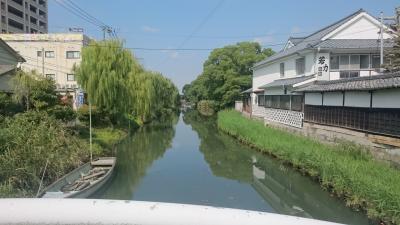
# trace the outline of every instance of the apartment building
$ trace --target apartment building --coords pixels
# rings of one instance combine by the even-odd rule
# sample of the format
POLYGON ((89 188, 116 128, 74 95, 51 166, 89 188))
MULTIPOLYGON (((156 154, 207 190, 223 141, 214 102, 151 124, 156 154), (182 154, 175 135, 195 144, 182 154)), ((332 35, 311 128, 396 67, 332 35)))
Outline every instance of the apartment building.
POLYGON ((79 33, 58 33, 56 34, 0 34, 0 38, 3 40, 24 58, 27 61, 21 65, 21 69, 28 72, 34 70, 47 77, 55 80, 57 87, 57 91, 61 94, 68 94, 72 96, 75 103, 76 98, 75 98, 78 87, 73 70, 74 65, 78 65, 81 61, 81 53, 82 47, 88 44, 90 39, 86 35, 79 33))
POLYGON ((48 4, 47 0, 0 0, 0 14, 1 20, 0 25, 1 33, 48 33, 48 4))

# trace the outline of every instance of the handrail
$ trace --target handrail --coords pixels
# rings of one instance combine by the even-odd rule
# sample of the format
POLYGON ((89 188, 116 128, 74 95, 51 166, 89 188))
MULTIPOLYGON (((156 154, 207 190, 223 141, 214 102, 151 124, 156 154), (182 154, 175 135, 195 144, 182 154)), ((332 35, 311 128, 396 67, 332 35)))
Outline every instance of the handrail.
POLYGON ((335 225, 333 223, 303 218, 277 214, 244 210, 206 206, 150 202, 111 200, 79 199, 0 199, 0 224, 67 224, 71 225, 90 224, 113 224, 158 225, 248 225, 322 225, 335 225))

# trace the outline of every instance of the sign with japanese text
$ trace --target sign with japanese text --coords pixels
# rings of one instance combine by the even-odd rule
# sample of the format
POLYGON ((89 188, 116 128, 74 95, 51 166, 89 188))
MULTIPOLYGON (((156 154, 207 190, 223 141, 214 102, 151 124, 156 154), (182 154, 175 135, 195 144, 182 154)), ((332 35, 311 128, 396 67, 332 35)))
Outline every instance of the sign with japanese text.
POLYGON ((329 79, 329 67, 330 65, 329 60, 330 58, 329 53, 318 53, 317 56, 317 76, 319 77, 323 77, 323 79, 329 79))

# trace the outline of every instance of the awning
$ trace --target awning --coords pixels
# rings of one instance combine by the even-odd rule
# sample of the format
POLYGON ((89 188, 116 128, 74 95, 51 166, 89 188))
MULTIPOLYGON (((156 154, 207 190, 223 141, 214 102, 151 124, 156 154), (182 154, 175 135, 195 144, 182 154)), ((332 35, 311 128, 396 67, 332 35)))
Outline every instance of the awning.
POLYGON ((252 93, 257 93, 264 92, 264 90, 262 89, 257 89, 253 91, 253 88, 249 88, 251 89, 248 89, 240 93, 244 94, 249 93, 247 94, 252 93))
POLYGON ((309 80, 316 77, 314 76, 316 75, 308 75, 310 76, 306 76, 291 78, 283 79, 279 79, 267 84, 260 87, 261 89, 265 89, 273 87, 290 86, 292 86, 296 84, 301 83, 305 81, 309 80))

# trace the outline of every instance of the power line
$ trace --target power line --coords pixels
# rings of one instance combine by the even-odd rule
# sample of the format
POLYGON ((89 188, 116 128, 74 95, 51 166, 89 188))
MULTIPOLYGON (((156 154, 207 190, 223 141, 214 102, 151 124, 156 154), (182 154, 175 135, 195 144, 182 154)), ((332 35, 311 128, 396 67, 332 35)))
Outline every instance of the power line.
POLYGON ((91 15, 86 11, 73 2, 74 1, 68 0, 64 0, 70 3, 70 5, 71 5, 83 14, 97 22, 103 26, 108 26, 105 23, 95 17, 91 15))
POLYGON ((91 15, 86 11, 77 5, 77 4, 70 0, 54 0, 54 1, 66 10, 83 20, 84 20, 95 26, 100 28, 102 30, 104 39, 105 39, 105 35, 107 32, 111 38, 118 39, 117 35, 112 27, 106 24, 95 17, 91 15))
MULTIPOLYGON (((208 51, 216 49, 217 48, 157 48, 137 47, 122 47, 123 49, 134 50, 153 51, 208 51)), ((263 47, 268 47, 283 46, 287 44, 287 42, 270 42, 270 44, 265 44, 261 46, 263 47)), ((92 46, 108 48, 122 48, 120 47, 115 47, 103 45, 95 44, 96 45, 94 45, 90 44, 85 46, 92 46)), ((374 28, 368 28, 370 29, 361 30, 356 32, 352 32, 351 34, 354 34, 372 30, 376 29, 374 28)), ((308 40, 302 41, 302 43, 311 43, 319 40, 321 39, 312 39, 308 40)), ((68 44, 75 45, 79 45, 81 44, 75 43, 70 43, 68 44)))
POLYGON ((190 33, 188 37, 186 37, 178 47, 179 48, 183 47, 195 34, 203 27, 214 14, 222 5, 224 2, 224 0, 220 0, 217 5, 213 8, 195 29, 190 33))
POLYGON ((80 18, 80 19, 84 20, 89 23, 95 26, 100 27, 101 27, 101 24, 99 24, 96 22, 92 20, 87 18, 88 17, 83 16, 75 10, 74 10, 69 7, 63 2, 60 0, 54 0, 56 3, 69 12, 80 18))
MULTIPOLYGON (((201 29, 214 14, 218 9, 219 8, 221 7, 224 2, 224 0, 220 0, 217 4, 206 16, 196 27, 189 35, 189 36, 184 39, 178 46, 177 49, 181 49, 192 37, 194 35, 201 29)), ((169 58, 167 57, 166 59, 162 61, 161 65, 168 61, 169 58)))

